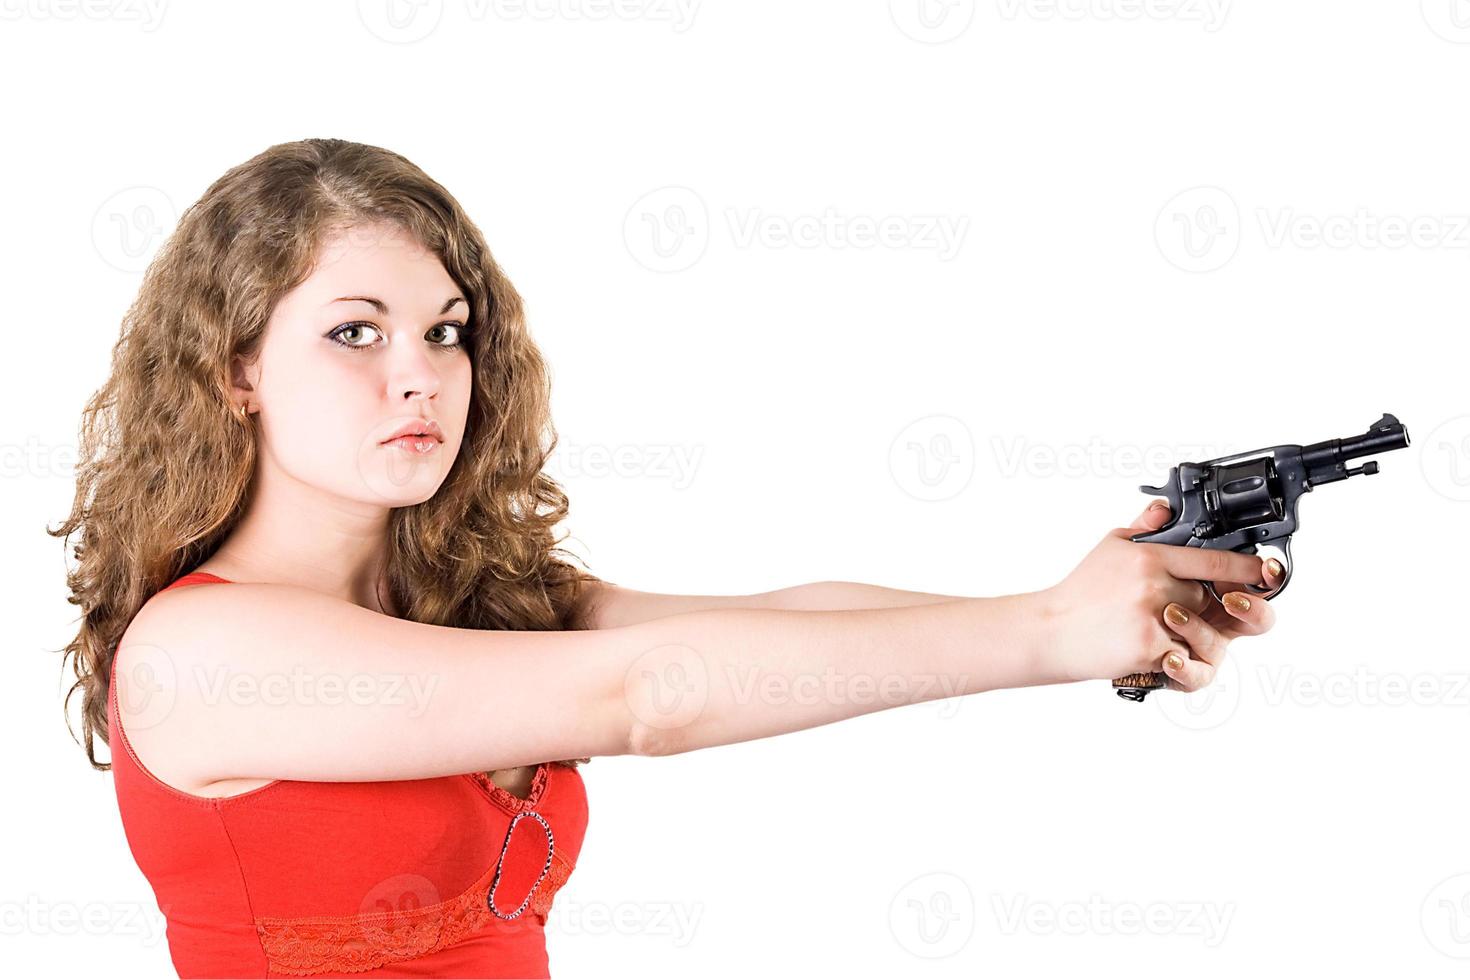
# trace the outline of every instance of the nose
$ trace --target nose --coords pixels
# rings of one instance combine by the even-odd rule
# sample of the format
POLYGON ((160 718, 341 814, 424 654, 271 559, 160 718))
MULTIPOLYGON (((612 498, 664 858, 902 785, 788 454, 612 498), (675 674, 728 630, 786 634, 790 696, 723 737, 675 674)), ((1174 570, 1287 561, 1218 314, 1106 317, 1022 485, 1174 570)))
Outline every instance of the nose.
POLYGON ((390 360, 391 364, 388 380, 388 393, 390 400, 414 404, 431 400, 439 393, 441 383, 440 372, 426 352, 416 349, 415 345, 403 345, 390 360))

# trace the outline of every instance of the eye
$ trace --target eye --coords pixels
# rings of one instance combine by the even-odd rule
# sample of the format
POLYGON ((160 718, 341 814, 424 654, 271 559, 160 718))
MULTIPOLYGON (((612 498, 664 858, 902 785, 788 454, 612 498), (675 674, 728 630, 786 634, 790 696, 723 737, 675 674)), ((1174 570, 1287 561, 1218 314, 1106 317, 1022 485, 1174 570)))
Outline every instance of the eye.
POLYGON ((452 331, 453 341, 439 345, 451 349, 461 348, 471 334, 465 325, 456 321, 449 321, 437 325, 431 329, 430 333, 446 328, 452 331))
MULTIPOLYGON (((338 339, 350 334, 356 336, 366 329, 370 329, 381 334, 380 330, 373 324, 363 321, 354 321, 337 327, 327 335, 328 339, 340 346, 356 351, 371 349, 372 343, 359 343, 350 338, 346 340, 338 339)), ((463 324, 457 321, 447 321, 431 327, 426 337, 445 330, 451 331, 452 340, 448 342, 436 342, 436 346, 449 350, 460 349, 472 332, 463 324)))
POLYGON ((329 334, 328 338, 340 346, 356 349, 364 349, 367 345, 350 342, 345 342, 338 338, 352 332, 361 333, 364 328, 378 329, 367 322, 354 322, 341 325, 329 334))

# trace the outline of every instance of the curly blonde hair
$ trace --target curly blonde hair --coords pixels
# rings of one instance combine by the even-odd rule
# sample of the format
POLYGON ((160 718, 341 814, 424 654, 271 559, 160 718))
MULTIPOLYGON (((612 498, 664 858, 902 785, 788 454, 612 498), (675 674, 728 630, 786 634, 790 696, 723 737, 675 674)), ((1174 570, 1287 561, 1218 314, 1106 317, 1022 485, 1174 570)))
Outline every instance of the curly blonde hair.
POLYGON ((113 655, 126 627, 148 597, 210 557, 243 517, 258 452, 253 427, 232 408, 230 365, 235 354, 253 360, 275 304, 311 272, 319 245, 329 233, 361 223, 393 222, 437 256, 470 303, 471 400, 461 449, 438 492, 422 503, 390 511, 387 583, 403 619, 464 628, 507 630, 576 630, 581 586, 597 577, 564 561, 552 530, 569 511, 566 492, 542 469, 558 438, 549 414, 550 380, 543 357, 527 333, 521 298, 491 255, 481 234, 449 192, 403 156, 379 147, 334 138, 280 143, 226 172, 188 209, 149 265, 113 350, 110 376, 86 404, 81 421, 75 497, 67 520, 47 533, 67 540, 80 530, 67 580, 70 602, 82 608, 79 632, 61 651, 77 676, 62 705, 70 731, 70 698, 83 691, 83 744, 93 768, 109 770, 94 754, 94 733, 107 742, 108 686, 113 655))

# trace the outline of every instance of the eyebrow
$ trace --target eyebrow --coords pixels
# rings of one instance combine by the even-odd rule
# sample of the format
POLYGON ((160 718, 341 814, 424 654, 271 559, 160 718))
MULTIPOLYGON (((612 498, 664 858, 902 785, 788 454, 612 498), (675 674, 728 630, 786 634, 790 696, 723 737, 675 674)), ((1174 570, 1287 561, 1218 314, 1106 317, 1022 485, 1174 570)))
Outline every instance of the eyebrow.
MULTIPOLYGON (((351 296, 338 298, 330 301, 327 305, 339 302, 365 302, 371 304, 381 316, 390 316, 387 304, 377 298, 361 296, 351 296)), ((462 303, 468 306, 467 301, 461 296, 455 296, 447 300, 439 312, 439 316, 445 314, 458 303, 462 303)))

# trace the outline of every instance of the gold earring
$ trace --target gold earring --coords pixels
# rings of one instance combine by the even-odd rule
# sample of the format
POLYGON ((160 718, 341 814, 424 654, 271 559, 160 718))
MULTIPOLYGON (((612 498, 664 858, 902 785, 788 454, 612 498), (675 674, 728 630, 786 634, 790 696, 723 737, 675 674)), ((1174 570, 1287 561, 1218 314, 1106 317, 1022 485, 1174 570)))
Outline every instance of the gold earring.
POLYGON ((249 412, 247 404, 240 404, 240 412, 242 419, 248 421, 248 416, 249 412))

